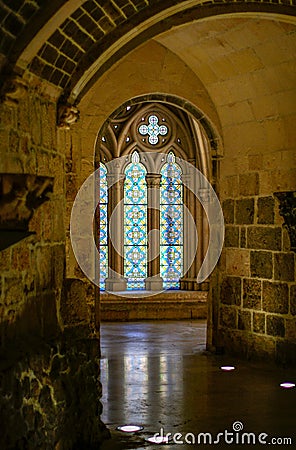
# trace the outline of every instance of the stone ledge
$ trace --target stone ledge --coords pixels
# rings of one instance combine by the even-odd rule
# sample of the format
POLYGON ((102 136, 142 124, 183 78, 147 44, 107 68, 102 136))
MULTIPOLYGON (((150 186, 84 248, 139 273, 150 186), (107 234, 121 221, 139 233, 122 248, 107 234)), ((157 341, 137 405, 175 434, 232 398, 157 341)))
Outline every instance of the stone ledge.
POLYGON ((148 292, 132 293, 132 298, 128 297, 131 293, 121 293, 120 296, 108 293, 101 293, 100 312, 101 321, 118 321, 141 320, 165 320, 169 319, 173 320, 196 319, 205 319, 207 316, 207 292, 193 291, 163 292, 150 297, 148 292))

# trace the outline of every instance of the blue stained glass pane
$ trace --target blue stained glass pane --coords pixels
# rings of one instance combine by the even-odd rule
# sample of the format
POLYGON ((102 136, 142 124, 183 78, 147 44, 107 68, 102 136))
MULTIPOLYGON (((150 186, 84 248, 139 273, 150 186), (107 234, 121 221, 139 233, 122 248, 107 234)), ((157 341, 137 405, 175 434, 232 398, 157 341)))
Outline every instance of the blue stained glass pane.
POLYGON ((105 166, 100 163, 100 178, 99 176, 100 184, 99 188, 100 196, 100 236, 99 234, 100 242, 100 259, 99 263, 100 277, 100 290, 105 290, 105 280, 108 274, 108 255, 107 220, 107 206, 108 200, 107 177, 107 170, 105 166))
POLYGON ((100 249, 100 290, 104 290, 105 288, 105 279, 107 278, 108 270, 108 247, 106 246, 101 246, 100 249))
POLYGON ((146 184, 145 179, 146 171, 144 167, 141 163, 133 162, 127 167, 127 169, 125 173, 126 177, 125 182, 125 204, 135 205, 136 204, 141 204, 145 205, 147 203, 146 194, 146 184))
POLYGON ((171 151, 167 157, 167 161, 162 168, 161 172, 162 178, 161 182, 160 209, 160 274, 164 281, 163 285, 165 289, 178 289, 183 267, 183 218, 182 189, 181 176, 182 172, 180 166, 176 164, 174 155, 171 151))
POLYGON ((144 205, 126 205, 125 208, 125 221, 126 225, 130 226, 135 225, 145 225, 146 221, 146 206, 144 205))
POLYGON ((125 172, 124 201, 124 262, 125 260, 124 275, 127 280, 127 289, 145 289, 145 281, 147 269, 147 193, 145 175, 146 177, 146 171, 143 165, 139 161, 138 153, 133 153, 132 162, 128 165, 125 172))

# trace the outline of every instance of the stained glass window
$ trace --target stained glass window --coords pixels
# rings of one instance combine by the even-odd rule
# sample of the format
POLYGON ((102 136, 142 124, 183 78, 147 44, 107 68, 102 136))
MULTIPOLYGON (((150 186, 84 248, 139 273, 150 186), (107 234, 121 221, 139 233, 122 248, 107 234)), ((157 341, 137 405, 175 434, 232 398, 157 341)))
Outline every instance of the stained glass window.
POLYGON ((108 274, 108 252, 107 229, 107 208, 108 200, 107 177, 107 170, 104 164, 100 163, 100 290, 105 290, 105 280, 108 274))
POLYGON ((125 170, 124 201, 124 275, 127 280, 127 289, 144 289, 147 269, 147 192, 145 176, 146 176, 146 168, 140 163, 138 153, 134 152, 132 156, 132 160, 125 170))
POLYGON ((180 278, 182 274, 183 248, 183 212, 182 193, 181 170, 180 166, 176 163, 174 154, 170 152, 167 157, 167 161, 163 166, 161 172, 162 177, 161 181, 160 204, 160 274, 164 281, 163 286, 166 289, 178 289, 180 278))

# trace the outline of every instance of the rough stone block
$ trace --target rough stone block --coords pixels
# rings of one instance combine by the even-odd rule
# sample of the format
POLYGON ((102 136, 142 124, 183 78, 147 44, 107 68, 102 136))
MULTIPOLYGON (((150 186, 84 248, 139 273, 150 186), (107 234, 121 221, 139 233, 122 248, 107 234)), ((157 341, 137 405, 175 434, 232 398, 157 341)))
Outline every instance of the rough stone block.
POLYGON ((220 325, 229 329, 233 329, 237 328, 237 312, 235 308, 231 307, 221 307, 220 312, 220 325))
POLYGON ((251 358, 257 359, 261 361, 269 361, 275 358, 275 339, 272 337, 260 335, 255 334, 252 339, 248 341, 247 346, 248 344, 248 357, 251 358))
POLYGON ((286 283, 275 283, 267 281, 263 281, 263 292, 262 296, 263 300, 263 307, 264 311, 275 313, 287 314, 289 309, 288 291, 288 287, 286 283))
POLYGON ((274 215, 275 201, 273 197, 260 197, 262 198, 258 198, 257 208, 258 208, 257 220, 258 224, 273 224, 274 222, 274 215))
POLYGON ((62 285, 65 273, 65 249, 64 245, 60 244, 52 247, 53 267, 53 276, 54 286, 59 289, 63 286, 62 285))
POLYGON ((251 170, 262 170, 264 166, 263 165, 263 155, 259 154, 255 154, 257 155, 250 155, 248 156, 249 168, 251 170))
POLYGON ((253 173, 239 174, 239 191, 240 195, 245 196, 247 196, 258 195, 259 191, 259 174, 256 172, 253 173))
POLYGON ((227 190, 227 195, 231 197, 237 197, 238 195, 238 176, 236 175, 232 175, 227 177, 226 176, 227 190))
POLYGON ((244 279, 243 282, 243 306, 244 308, 261 310, 261 281, 252 279, 244 279))
POLYGON ((250 198, 252 199, 246 199, 236 200, 235 203, 235 223, 238 224, 253 224, 254 222, 254 199, 250 198))
POLYGON ((250 274, 250 251, 243 249, 236 249, 226 248, 226 270, 229 275, 239 276, 243 276, 248 277, 250 274))
MULTIPOLYGON (((284 227, 282 231, 283 235, 283 243, 282 248, 283 252, 290 252, 291 248, 291 244, 289 234, 287 229, 285 228, 284 227)), ((280 219, 282 223, 282 218, 280 218, 280 219)))
POLYGON ((247 311, 239 311, 238 314, 238 329, 241 330, 251 331, 251 312, 247 311))
POLYGON ((30 253, 29 249, 27 245, 23 243, 19 243, 19 245, 15 246, 12 250, 12 269, 23 271, 24 269, 28 269, 30 264, 30 253))
POLYGON ((286 326, 286 331, 285 338, 291 342, 295 342, 296 344, 296 318, 292 318, 294 319, 286 319, 285 328, 286 326))
POLYGON ((292 315, 296 315, 296 285, 294 285, 290 287, 290 311, 292 315))
POLYGON ((274 278, 275 280, 286 281, 294 281, 295 277, 295 273, 294 254, 292 253, 275 253, 274 256, 274 278))
POLYGON ((223 280, 221 287, 220 297, 221 303, 222 303, 230 305, 241 305, 241 279, 238 277, 228 277, 223 280))
POLYGON ((48 246, 44 246, 37 248, 36 253, 36 262, 37 272, 36 285, 38 290, 52 289, 53 283, 53 273, 52 266, 53 262, 52 257, 52 248, 49 244, 48 246))
POLYGON ((284 318, 277 316, 269 316, 268 314, 267 318, 266 323, 267 334, 277 337, 284 337, 285 335, 285 323, 284 318))
POLYGON ((281 245, 282 237, 281 228, 277 227, 261 227, 249 227, 247 230, 247 248, 258 249, 275 250, 281 250, 281 245))
POLYGON ((251 277, 257 278, 255 277, 262 278, 267 278, 272 279, 273 269, 272 252, 262 251, 251 251, 250 260, 251 277))
POLYGON ((220 346, 228 353, 242 357, 247 357, 247 343, 246 334, 240 330, 234 330, 236 329, 229 330, 226 328, 220 328, 217 341, 215 346, 220 346))
POLYGON ((265 334, 266 329, 265 326, 265 313, 253 312, 253 331, 256 333, 265 334))
POLYGON ((10 306, 19 303, 21 303, 24 296, 24 294, 22 284, 22 278, 20 277, 10 277, 4 279, 4 301, 5 305, 10 306))
POLYGON ((9 142, 9 151, 12 152, 18 152, 19 150, 19 137, 18 133, 13 130, 10 131, 9 142))
POLYGON ((240 248, 245 248, 246 246, 246 227, 240 227, 240 248))
POLYGON ((225 236, 224 243, 225 247, 239 247, 239 227, 233 226, 226 226, 225 229, 225 236))
POLYGON ((228 224, 233 224, 234 222, 234 200, 228 199, 224 201, 223 200, 222 208, 224 216, 225 223, 228 224))
POLYGON ((0 271, 2 272, 10 269, 11 259, 11 249, 9 248, 6 249, 1 251, 0 254, 0 271))
POLYGON ((82 324, 89 324, 91 317, 90 312, 87 304, 86 303, 86 284, 82 281, 78 279, 69 279, 71 278, 65 280, 64 285, 61 305, 60 312, 61 318, 65 326, 76 326, 82 324))

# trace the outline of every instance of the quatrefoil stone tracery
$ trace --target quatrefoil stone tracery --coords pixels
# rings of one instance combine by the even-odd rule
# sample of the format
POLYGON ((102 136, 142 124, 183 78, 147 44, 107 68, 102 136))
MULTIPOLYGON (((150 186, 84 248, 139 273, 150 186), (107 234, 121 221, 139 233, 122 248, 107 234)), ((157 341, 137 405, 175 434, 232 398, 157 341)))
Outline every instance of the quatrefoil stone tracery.
POLYGON ((168 130, 167 126, 163 125, 158 125, 159 120, 157 116, 153 115, 150 115, 148 119, 148 125, 144 124, 140 125, 138 129, 139 133, 144 136, 148 134, 149 135, 148 140, 151 145, 156 145, 159 141, 159 135, 163 136, 167 134, 168 130))

